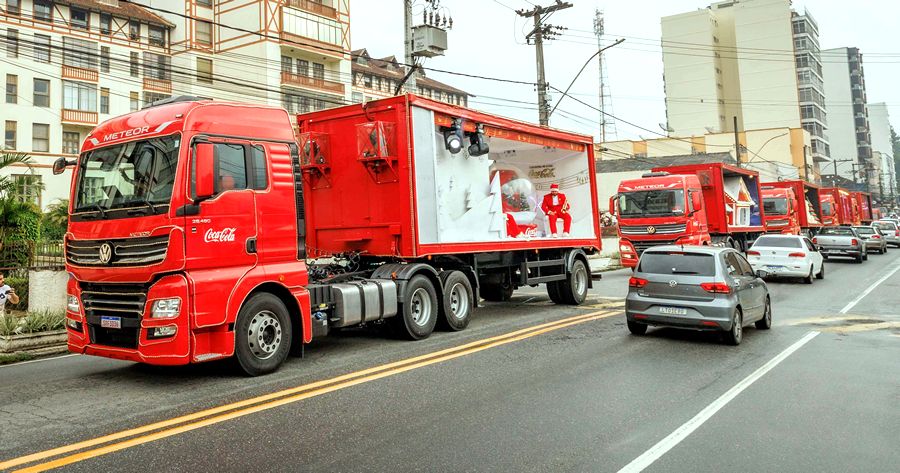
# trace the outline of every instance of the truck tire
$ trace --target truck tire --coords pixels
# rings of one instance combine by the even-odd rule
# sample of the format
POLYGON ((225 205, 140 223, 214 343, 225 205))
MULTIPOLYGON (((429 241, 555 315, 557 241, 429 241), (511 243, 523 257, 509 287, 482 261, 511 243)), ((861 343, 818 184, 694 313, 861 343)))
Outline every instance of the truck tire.
POLYGON ((420 273, 408 281, 403 298, 401 302, 400 313, 392 319, 395 334, 402 338, 413 340, 425 339, 431 335, 437 322, 439 309, 436 291, 430 279, 420 273))
POLYGON ((559 291, 563 303, 570 305, 579 305, 583 303, 587 297, 589 281, 590 276, 586 266, 583 261, 579 259, 575 259, 567 276, 567 279, 559 283, 559 291))
POLYGON ((506 285, 494 283, 490 283, 481 285, 480 295, 484 299, 493 302, 505 302, 510 300, 514 291, 513 285, 506 285))
POLYGON ((546 283, 546 287, 548 295, 551 301, 557 304, 562 304, 563 302, 560 290, 561 281, 555 281, 553 282, 546 283))
POLYGON ((474 294, 470 281, 462 271, 442 271, 439 276, 443 286, 443 295, 438 322, 441 328, 452 331, 460 331, 466 328, 470 320, 475 307, 474 294))
POLYGON ((258 293, 251 297, 240 310, 235 325, 235 358, 240 369, 249 376, 257 376, 273 372, 279 368, 290 352, 292 340, 292 323, 288 312, 282 300, 270 293, 258 293))

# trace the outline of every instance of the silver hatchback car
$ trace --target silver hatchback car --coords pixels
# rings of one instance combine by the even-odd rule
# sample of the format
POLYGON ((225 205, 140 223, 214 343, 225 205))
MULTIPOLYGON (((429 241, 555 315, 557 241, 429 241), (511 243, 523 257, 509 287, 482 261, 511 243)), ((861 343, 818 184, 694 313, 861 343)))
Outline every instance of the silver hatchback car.
POLYGON ((742 339, 744 326, 754 323, 758 329, 770 329, 772 322, 771 304, 767 286, 762 278, 766 276, 765 271, 755 272, 743 255, 734 249, 704 246, 661 246, 644 251, 634 274, 630 279, 625 309, 628 328, 635 335, 643 335, 649 326, 662 326, 694 330, 723 331, 726 344, 739 345, 742 339))

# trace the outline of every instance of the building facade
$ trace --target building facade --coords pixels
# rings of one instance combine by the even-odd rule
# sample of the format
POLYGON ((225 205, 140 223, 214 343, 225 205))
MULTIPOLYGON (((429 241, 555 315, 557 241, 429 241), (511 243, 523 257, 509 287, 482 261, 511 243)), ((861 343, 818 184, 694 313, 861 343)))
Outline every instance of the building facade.
POLYGON ((831 166, 831 172, 851 181, 858 183, 858 188, 870 191, 877 191, 879 163, 874 162, 873 157, 862 53, 856 48, 836 48, 822 51, 824 77, 826 96, 826 107, 829 112, 829 139, 835 164, 831 166))
POLYGON ((808 11, 801 15, 793 11, 789 0, 734 0, 715 3, 706 8, 662 18, 662 42, 668 130, 672 136, 691 136, 734 131, 736 121, 738 130, 757 130, 779 128, 805 128, 814 139, 811 143, 813 161, 824 161, 829 156, 818 42, 818 28, 808 11))
POLYGON ((0 79, 5 81, 5 95, 0 117, 4 127, 4 150, 28 154, 34 161, 33 167, 12 167, 3 172, 13 175, 23 197, 44 208, 56 201, 69 198, 69 172, 53 177, 50 164, 59 156, 75 157, 86 134, 98 123, 169 96, 190 95, 221 100, 283 105, 291 114, 350 104, 351 67, 349 17, 349 0, 252 0, 241 2, 221 0, 138 0, 134 3, 115 0, 0 0, 0 79))
MULTIPOLYGON (((406 75, 406 69, 398 61, 394 55, 382 58, 372 58, 366 49, 359 49, 352 52, 353 61, 352 66, 353 79, 352 84, 352 101, 356 103, 393 96, 406 75)), ((468 99, 471 95, 461 90, 427 77, 422 72, 416 75, 416 86, 418 95, 431 98, 448 103, 465 107, 468 105, 468 99)))
POLYGON ((873 155, 878 157, 877 161, 880 165, 880 173, 878 179, 879 192, 885 197, 896 203, 897 191, 896 174, 890 120, 887 103, 881 102, 868 104, 869 119, 871 131, 871 139, 873 155))

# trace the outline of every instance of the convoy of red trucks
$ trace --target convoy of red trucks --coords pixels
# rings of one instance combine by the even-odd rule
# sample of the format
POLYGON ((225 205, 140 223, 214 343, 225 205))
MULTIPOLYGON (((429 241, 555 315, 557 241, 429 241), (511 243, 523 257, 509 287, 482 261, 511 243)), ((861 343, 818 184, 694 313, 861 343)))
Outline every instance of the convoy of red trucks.
POLYGON ((657 168, 637 179, 625 180, 620 183, 616 194, 610 200, 610 209, 615 212, 619 222, 620 253, 623 266, 635 268, 642 251, 654 246, 672 244, 699 245, 722 244, 744 250, 757 236, 765 232, 763 212, 759 204, 762 196, 758 172, 722 163, 709 163, 657 168))
POLYGON ((834 187, 822 188, 820 191, 820 197, 823 207, 832 207, 833 213, 830 225, 852 226, 861 224, 861 218, 858 200, 854 198, 852 192, 842 188, 834 187), (826 203, 831 205, 825 206, 826 203))
POLYGON ((801 180, 788 180, 762 184, 763 207, 766 231, 772 233, 791 234, 798 235, 802 233, 813 236, 823 226, 822 205, 820 199, 820 186, 801 180))
MULTIPOLYGON (((517 287, 545 284, 553 302, 580 305, 592 283, 587 256, 601 248, 592 138, 514 121, 410 95, 300 115, 294 124, 284 109, 186 98, 173 99, 102 123, 87 136, 78 161, 56 161, 54 173, 74 165, 69 228, 64 242, 68 273, 67 324, 69 351, 160 365, 186 364, 234 356, 243 371, 254 376, 276 370, 287 355, 332 329, 385 321, 400 335, 413 340, 428 337, 437 324, 448 330, 464 330, 480 300, 507 301, 517 287), (550 227, 539 203, 556 183, 570 205, 571 229, 564 233, 550 227)), ((691 191, 701 189, 697 176, 691 191)))

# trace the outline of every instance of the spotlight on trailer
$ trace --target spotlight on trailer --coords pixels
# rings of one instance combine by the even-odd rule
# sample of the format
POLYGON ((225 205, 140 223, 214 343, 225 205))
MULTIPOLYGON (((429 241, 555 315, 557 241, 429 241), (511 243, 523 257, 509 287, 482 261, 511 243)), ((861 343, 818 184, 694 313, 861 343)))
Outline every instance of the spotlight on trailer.
POLYGON ((452 124, 449 128, 445 128, 443 132, 446 149, 452 154, 457 154, 462 150, 463 144, 463 134, 462 119, 454 119, 452 124))
POLYGON ((475 132, 468 134, 470 141, 470 145, 468 149, 468 154, 474 157, 481 156, 489 153, 489 145, 484 134, 484 128, 482 124, 478 124, 475 132))

